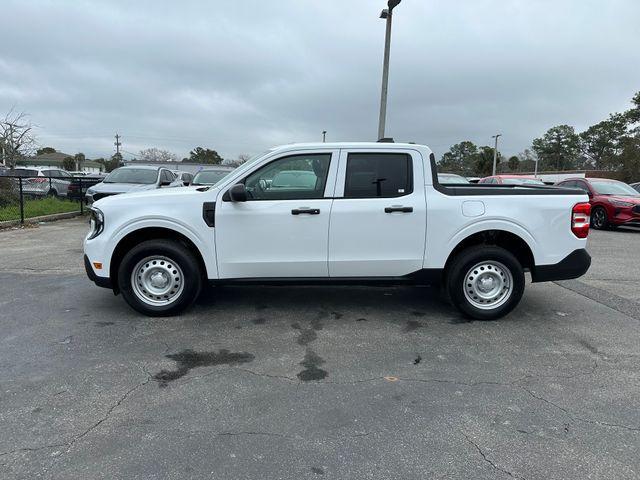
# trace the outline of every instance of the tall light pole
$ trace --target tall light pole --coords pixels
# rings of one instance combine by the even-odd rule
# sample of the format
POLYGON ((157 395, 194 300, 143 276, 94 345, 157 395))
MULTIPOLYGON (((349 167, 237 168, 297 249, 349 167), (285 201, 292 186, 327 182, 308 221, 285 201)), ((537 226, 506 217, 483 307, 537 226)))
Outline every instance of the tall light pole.
POLYGON ((497 152, 498 142, 498 138, 503 135, 501 134, 497 134, 493 136, 492 137, 490 137, 495 139, 494 155, 493 162, 493 171, 492 175, 496 175, 497 152))
POLYGON ((326 135, 327 131, 326 130, 322 132, 323 138, 323 143, 327 142, 326 141, 326 135))
POLYGON ((385 133, 387 98, 388 84, 389 64, 391 36, 392 16, 392 11, 402 0, 389 0, 387 4, 389 9, 383 9, 380 15, 380 19, 386 19, 386 25, 385 42, 383 64, 381 95, 380 110, 378 132, 378 139, 384 138, 385 133))

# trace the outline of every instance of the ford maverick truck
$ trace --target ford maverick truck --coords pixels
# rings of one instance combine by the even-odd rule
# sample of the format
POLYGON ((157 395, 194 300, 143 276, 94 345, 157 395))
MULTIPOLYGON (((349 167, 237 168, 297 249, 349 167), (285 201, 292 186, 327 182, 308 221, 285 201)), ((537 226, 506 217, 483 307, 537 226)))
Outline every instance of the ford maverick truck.
POLYGON ((589 197, 579 190, 538 185, 439 184, 434 155, 427 146, 401 143, 323 143, 282 145, 252 159, 212 186, 161 189, 113 196, 96 201, 91 210, 91 229, 84 242, 84 262, 89 279, 122 295, 131 307, 149 316, 176 315, 194 303, 205 283, 220 284, 440 284, 453 305, 466 315, 478 319, 495 319, 508 313, 520 302, 525 286, 525 272, 529 272, 533 282, 575 278, 587 272, 591 260, 585 249, 590 221, 589 197))

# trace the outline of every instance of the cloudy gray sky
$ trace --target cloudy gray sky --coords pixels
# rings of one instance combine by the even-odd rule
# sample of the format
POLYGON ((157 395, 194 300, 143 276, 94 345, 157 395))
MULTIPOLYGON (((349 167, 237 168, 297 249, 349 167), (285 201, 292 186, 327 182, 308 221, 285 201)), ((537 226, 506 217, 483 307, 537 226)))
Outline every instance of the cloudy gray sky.
MULTIPOLYGON (((162 147, 184 157, 197 144, 215 149, 228 159, 281 143, 321 140, 321 131, 326 129, 330 140, 376 140, 384 24, 378 17, 385 0, 313 0, 155 1, 3 0, 0 36, 0 110, 25 110, 38 126, 38 142, 69 153, 81 151, 92 157, 112 155, 115 131, 123 136, 123 150, 134 153, 145 147, 162 147)), ((387 134, 397 139, 427 143, 440 155, 452 144, 465 139, 487 145, 496 131, 504 134, 503 153, 518 153, 551 126, 565 122, 581 129, 606 117, 611 112, 626 109, 634 92, 640 89, 640 0, 404 0, 394 14, 387 134)))

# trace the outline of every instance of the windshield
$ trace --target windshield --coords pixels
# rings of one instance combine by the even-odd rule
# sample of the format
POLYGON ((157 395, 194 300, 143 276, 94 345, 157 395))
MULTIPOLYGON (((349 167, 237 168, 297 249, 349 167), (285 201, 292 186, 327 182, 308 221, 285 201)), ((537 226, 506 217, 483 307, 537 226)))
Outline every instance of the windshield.
POLYGON ((605 195, 615 195, 634 196, 638 196, 638 192, 628 185, 622 182, 616 181, 595 181, 591 180, 590 182, 593 188, 598 194, 605 195))
POLYGON ((104 183, 118 183, 141 184, 153 184, 156 182, 158 175, 158 170, 152 169, 128 168, 120 168, 113 171, 105 178, 104 183))
POLYGON ((461 183, 466 184, 471 183, 467 179, 459 175, 453 174, 438 174, 438 182, 442 184, 452 184, 461 183))
POLYGON ((194 185, 213 185, 217 183, 225 177, 230 173, 229 171, 211 170, 203 170, 196 174, 192 183, 194 185))
POLYGON ((503 184, 520 185, 544 185, 544 184, 541 180, 528 178, 503 178, 502 181, 503 184))

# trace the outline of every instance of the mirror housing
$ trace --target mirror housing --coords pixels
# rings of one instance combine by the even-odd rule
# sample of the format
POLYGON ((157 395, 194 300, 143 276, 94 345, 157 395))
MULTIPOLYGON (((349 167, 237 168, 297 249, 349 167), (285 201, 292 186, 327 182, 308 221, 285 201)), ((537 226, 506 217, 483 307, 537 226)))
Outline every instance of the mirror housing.
POLYGON ((239 183, 232 186, 229 190, 229 196, 231 201, 236 202, 247 202, 247 193, 245 185, 241 183, 239 183))
POLYGON ((159 187, 171 186, 171 182, 167 181, 162 181, 159 183, 159 187))

